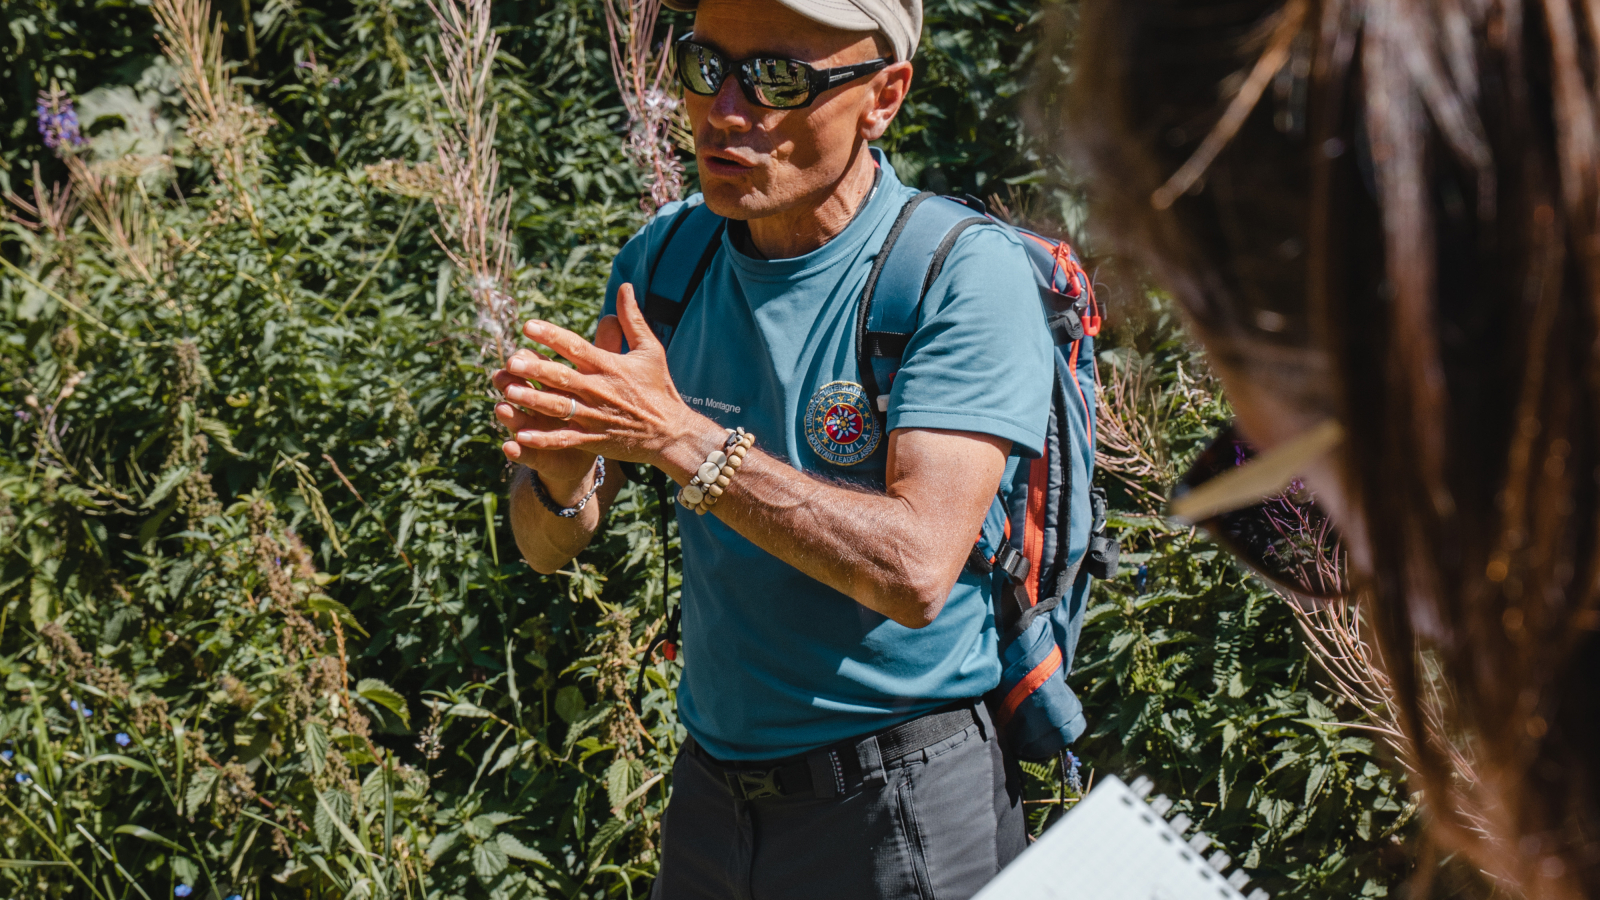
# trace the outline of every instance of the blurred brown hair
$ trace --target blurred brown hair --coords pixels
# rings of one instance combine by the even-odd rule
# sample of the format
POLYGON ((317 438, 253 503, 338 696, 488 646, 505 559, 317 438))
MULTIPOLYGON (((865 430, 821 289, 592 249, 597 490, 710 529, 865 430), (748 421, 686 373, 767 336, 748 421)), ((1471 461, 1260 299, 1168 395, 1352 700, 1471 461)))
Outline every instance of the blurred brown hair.
POLYGON ((1600 579, 1600 24, 1600 0, 1082 0, 1063 135, 1095 201, 1097 226, 1173 291, 1218 362, 1244 379, 1264 379, 1316 414, 1337 416, 1347 435, 1338 460, 1363 564, 1355 574, 1413 740, 1433 836, 1534 897, 1600 897, 1600 650, 1596 605, 1600 579), (1450 689, 1450 718, 1475 759, 1476 784, 1457 778, 1418 725, 1426 660, 1450 689))

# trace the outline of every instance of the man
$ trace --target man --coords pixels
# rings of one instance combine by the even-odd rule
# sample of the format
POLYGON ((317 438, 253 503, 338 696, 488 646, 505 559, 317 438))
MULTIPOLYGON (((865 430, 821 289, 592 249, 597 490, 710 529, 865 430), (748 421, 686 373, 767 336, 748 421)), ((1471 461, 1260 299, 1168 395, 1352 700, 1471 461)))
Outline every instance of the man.
POLYGON ((524 334, 575 364, 573 368, 521 350, 495 378, 505 397, 495 415, 513 433, 503 452, 519 464, 510 502, 517 543, 535 570, 554 573, 588 545, 620 485, 615 465, 597 491, 597 458, 656 466, 683 487, 732 444, 728 429, 742 428, 758 440, 739 467, 718 463, 726 485, 707 514, 678 509, 683 552, 684 669, 677 702, 690 738, 677 758, 656 898, 969 897, 1026 843, 1018 778, 979 699, 999 682, 989 581, 963 569, 1010 459, 1037 454, 1045 441, 1051 361, 1035 287, 1022 247, 998 227, 965 230, 929 291, 881 420, 867 405, 855 365, 853 317, 872 260, 911 190, 867 143, 882 135, 906 98, 921 21, 920 0, 701 0, 679 62, 706 206, 729 221, 727 234, 665 350, 635 301, 681 207, 668 207, 619 254, 594 342, 538 320, 524 334), (795 79, 793 65, 801 62, 833 79, 795 79))

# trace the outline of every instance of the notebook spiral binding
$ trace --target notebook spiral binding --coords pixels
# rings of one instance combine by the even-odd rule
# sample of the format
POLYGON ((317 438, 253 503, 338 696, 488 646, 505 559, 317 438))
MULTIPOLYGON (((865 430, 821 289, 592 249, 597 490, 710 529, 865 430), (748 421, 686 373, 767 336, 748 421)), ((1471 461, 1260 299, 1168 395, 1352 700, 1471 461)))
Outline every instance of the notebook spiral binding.
MULTIPOLYGON (((1164 794, 1148 797, 1155 785, 1148 777, 1140 775, 1127 786, 1130 792, 1147 803, 1151 811, 1166 821, 1167 825, 1181 838, 1188 833, 1193 823, 1187 815, 1180 813, 1167 820, 1167 816, 1175 803, 1164 794)), ((1213 838, 1202 831, 1196 830, 1186 838, 1187 846, 1219 875, 1224 875, 1233 861, 1232 857, 1216 843, 1213 838)), ((1249 872, 1241 866, 1226 875, 1225 882, 1241 895, 1251 879, 1249 872)), ((1245 896, 1245 900, 1270 900, 1271 894, 1257 887, 1245 896)))

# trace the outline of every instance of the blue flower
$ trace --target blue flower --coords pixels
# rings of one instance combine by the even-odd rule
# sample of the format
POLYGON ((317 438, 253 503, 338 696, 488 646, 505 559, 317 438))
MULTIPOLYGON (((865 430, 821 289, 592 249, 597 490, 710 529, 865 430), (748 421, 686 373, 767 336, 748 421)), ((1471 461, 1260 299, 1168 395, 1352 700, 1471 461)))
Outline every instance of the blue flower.
POLYGON ((9 749, 0 751, 0 759, 10 762, 14 756, 14 751, 9 749))
POLYGON ((174 888, 174 896, 182 898, 190 896, 194 889, 189 885, 185 884, 181 884, 174 888))
POLYGON ((79 120, 72 100, 53 83, 50 91, 39 93, 36 109, 39 131, 47 148, 60 152, 64 148, 71 151, 88 143, 81 133, 79 120))
POLYGON ((91 717, 93 713, 91 709, 85 705, 80 706, 79 702, 74 700, 69 703, 71 710, 82 712, 80 713, 85 717, 91 717))
POLYGON ((15 782, 20 785, 29 783, 32 779, 27 773, 19 772, 15 775, 15 782))
POLYGON ((235 893, 229 895, 224 900, 243 900, 242 895, 235 893))
POLYGON ((1075 792, 1081 794, 1083 790, 1083 786, 1079 769, 1081 761, 1070 751, 1065 751, 1064 755, 1069 767, 1066 778, 1067 786, 1075 792))
POLYGON ((115 735, 114 740, 117 745, 125 748, 131 745, 132 741, 128 734, 120 732, 115 735))

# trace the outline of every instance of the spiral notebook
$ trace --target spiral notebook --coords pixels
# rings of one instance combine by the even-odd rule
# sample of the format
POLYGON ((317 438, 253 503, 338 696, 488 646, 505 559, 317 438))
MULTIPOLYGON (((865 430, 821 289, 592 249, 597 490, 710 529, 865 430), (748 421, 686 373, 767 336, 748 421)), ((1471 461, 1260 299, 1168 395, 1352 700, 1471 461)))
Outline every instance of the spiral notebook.
POLYGON ((1154 785, 1142 776, 1131 785, 1109 775, 976 896, 975 900, 1231 900, 1271 900, 1266 890, 1254 889, 1247 896, 1242 892, 1249 887, 1250 875, 1242 867, 1228 871, 1234 860, 1201 830, 1185 836, 1192 824, 1185 814, 1165 818, 1173 804, 1164 795, 1145 800, 1154 785))

